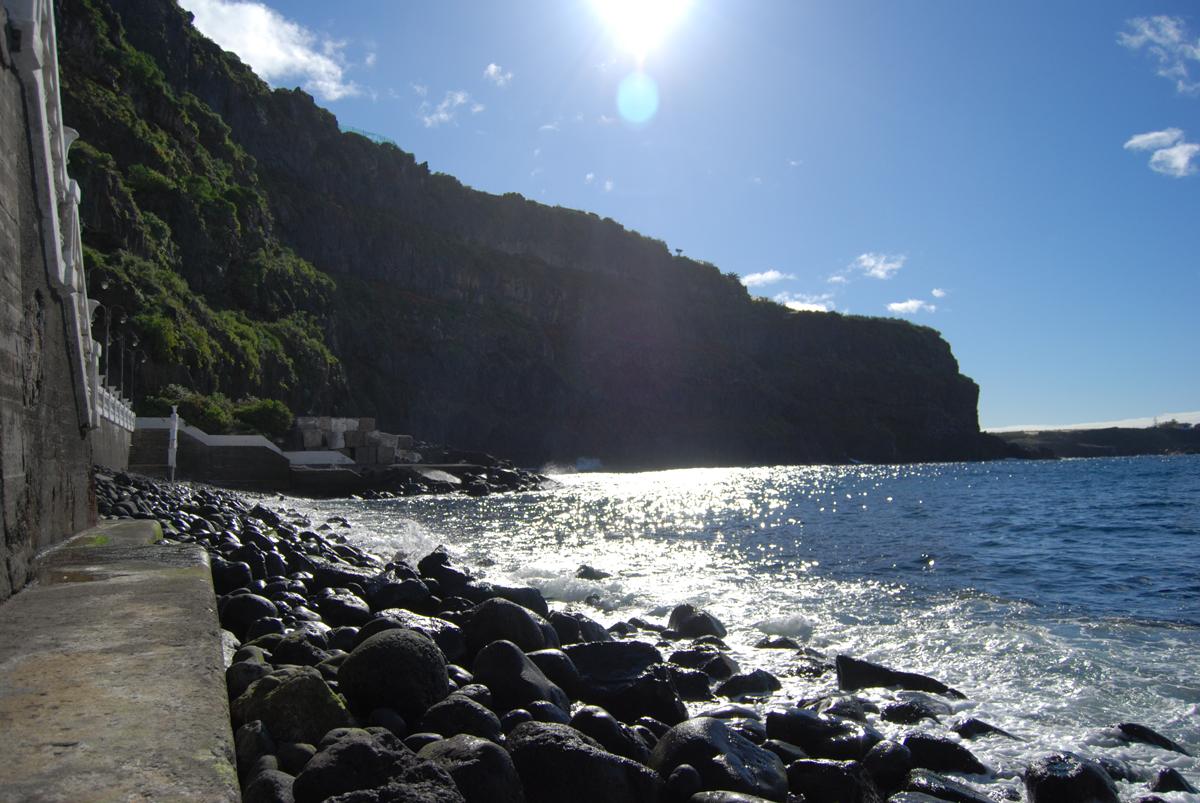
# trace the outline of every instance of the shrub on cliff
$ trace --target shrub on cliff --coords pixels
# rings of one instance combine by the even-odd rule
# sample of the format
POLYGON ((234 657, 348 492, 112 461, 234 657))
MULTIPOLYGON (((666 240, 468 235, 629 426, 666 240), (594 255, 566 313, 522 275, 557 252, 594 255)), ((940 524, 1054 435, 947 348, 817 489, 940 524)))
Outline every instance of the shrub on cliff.
POLYGON ((286 434, 293 424, 293 415, 286 405, 279 401, 271 399, 258 399, 250 398, 237 403, 233 409, 233 416, 240 423, 248 428, 272 438, 279 438, 286 434))

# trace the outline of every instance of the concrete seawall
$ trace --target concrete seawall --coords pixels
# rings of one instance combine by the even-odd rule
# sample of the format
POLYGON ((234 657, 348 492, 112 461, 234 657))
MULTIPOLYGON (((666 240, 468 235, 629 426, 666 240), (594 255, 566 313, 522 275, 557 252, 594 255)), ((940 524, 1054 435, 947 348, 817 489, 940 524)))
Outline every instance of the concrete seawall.
POLYGON ((199 546, 158 544, 162 530, 152 521, 105 522, 37 558, 35 583, 0 606, 0 733, 5 734, 4 760, 0 764, 0 801, 239 800, 225 683, 222 643, 207 555, 199 546))

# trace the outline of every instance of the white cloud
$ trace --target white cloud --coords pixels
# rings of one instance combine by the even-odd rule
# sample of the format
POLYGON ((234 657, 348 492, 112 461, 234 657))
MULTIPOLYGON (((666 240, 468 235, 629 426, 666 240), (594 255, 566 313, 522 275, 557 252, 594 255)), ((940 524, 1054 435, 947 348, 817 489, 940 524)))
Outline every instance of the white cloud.
POLYGON ((749 288, 762 286, 787 279, 794 279, 794 275, 786 274, 774 269, 771 269, 766 271, 749 274, 741 278, 742 284, 749 288))
POLYGON ((472 114, 478 114, 483 112, 487 108, 484 104, 476 102, 477 103, 473 103, 470 110, 472 114))
POLYGON ((483 72, 483 77, 501 88, 506 87, 512 80, 514 76, 511 71, 505 71, 498 65, 494 63, 489 63, 483 72))
POLYGON ((794 311, 831 312, 834 308, 833 298, 832 294, 822 294, 814 295, 799 293, 785 293, 774 295, 773 300, 794 311))
POLYGON ((939 288, 935 288, 930 292, 934 298, 943 298, 947 295, 947 291, 943 289, 939 288))
POLYGON ((1186 177, 1200 172, 1200 145, 1184 141, 1184 132, 1177 128, 1169 128, 1161 131, 1149 132, 1133 136, 1125 143, 1124 148, 1130 150, 1153 150, 1148 166, 1155 172, 1177 178, 1186 177))
POLYGON ((850 281, 847 276, 843 274, 834 274, 827 279, 827 282, 831 284, 846 284, 850 281))
POLYGON ((426 97, 428 94, 429 86, 417 83, 412 83, 410 86, 415 94, 421 97, 426 97))
POLYGON ((615 185, 612 179, 606 179, 604 182, 603 188, 605 192, 610 192, 614 189, 615 185))
POLYGON ((1158 62, 1157 75, 1174 81, 1177 91, 1188 94, 1200 92, 1200 80, 1193 79, 1191 71, 1200 60, 1200 37, 1193 38, 1182 18, 1160 15, 1152 17, 1138 17, 1126 22, 1127 30, 1118 34, 1119 43, 1132 50, 1147 49, 1158 62))
POLYGON ((423 102, 418 110, 418 114, 425 127, 430 128, 453 122, 459 109, 470 102, 470 94, 462 90, 447 91, 442 100, 436 107, 432 107, 428 102, 423 102))
POLYGON ((906 261, 907 257, 903 255, 891 255, 880 253, 871 252, 862 254, 849 266, 851 270, 858 270, 870 277, 884 280, 889 279, 903 267, 906 261))
POLYGON ((788 167, 795 168, 801 165, 803 163, 799 160, 794 159, 790 159, 787 161, 788 167))
POLYGON ((901 314, 914 314, 920 312, 925 312, 932 313, 936 311, 936 306, 920 299, 910 299, 902 302, 894 302, 887 304, 887 310, 894 313, 901 314))
POLYGON ((612 117, 605 114, 601 114, 598 119, 598 122, 603 125, 608 125, 612 124, 616 122, 616 118, 612 117))
POLYGON ((1125 143, 1123 147, 1130 150, 1156 150, 1169 147, 1181 141, 1183 137, 1183 131, 1177 128, 1169 128, 1161 131, 1149 132, 1133 136, 1125 143))
POLYGON ((590 185, 594 183, 595 179, 595 174, 592 172, 588 172, 584 178, 584 183, 590 185))
POLYGON ((297 79, 303 88, 322 100, 331 101, 361 94, 362 90, 345 76, 345 67, 341 52, 346 43, 318 35, 260 3, 247 0, 182 0, 181 5, 193 14, 196 28, 224 48, 235 53, 264 80, 271 84, 297 79))
POLYGON ((560 131, 560 124, 556 122, 552 122, 541 125, 538 130, 541 132, 556 132, 560 131))
POLYGON ((1198 172, 1197 157, 1200 152, 1200 144, 1184 142, 1172 147, 1158 150, 1152 156, 1150 162, 1151 169, 1162 174, 1178 178, 1194 175, 1198 172))
POLYGON ((377 53, 373 52, 368 52, 364 59, 364 64, 368 67, 372 67, 376 64, 377 60, 377 53))

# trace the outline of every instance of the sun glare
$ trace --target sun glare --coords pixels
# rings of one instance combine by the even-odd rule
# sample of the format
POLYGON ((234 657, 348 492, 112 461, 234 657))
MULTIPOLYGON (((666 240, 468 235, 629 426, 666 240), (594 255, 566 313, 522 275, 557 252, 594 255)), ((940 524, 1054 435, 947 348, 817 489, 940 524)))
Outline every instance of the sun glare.
POLYGON ((690 0, 593 0, 593 4, 618 43, 641 61, 656 47, 684 17, 690 6, 690 0))

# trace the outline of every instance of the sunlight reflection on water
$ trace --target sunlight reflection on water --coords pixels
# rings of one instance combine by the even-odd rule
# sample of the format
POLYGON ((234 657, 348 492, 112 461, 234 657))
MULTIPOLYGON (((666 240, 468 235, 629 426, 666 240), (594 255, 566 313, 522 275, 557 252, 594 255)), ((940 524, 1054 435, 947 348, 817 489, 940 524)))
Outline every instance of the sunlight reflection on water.
POLYGON ((843 652, 938 677, 969 695, 956 707, 1030 740, 977 740, 970 748, 1009 777, 1047 749, 1066 748, 1173 765, 1196 781, 1196 760, 1111 741, 1103 730, 1117 721, 1142 721, 1191 748, 1200 748, 1200 681, 1195 668, 1200 658, 1200 458, 1144 459, 962 465, 697 469, 634 474, 566 475, 554 492, 487 497, 432 497, 374 502, 293 502, 319 515, 342 514, 354 521, 356 539, 381 555, 401 551, 415 558, 443 542, 495 579, 516 580, 541 588, 559 606, 574 606, 606 624, 632 616, 659 617, 685 600, 708 608, 730 627, 729 642, 744 669, 762 667, 781 675, 784 698, 832 692, 832 680, 796 677, 792 652, 752 648, 764 633, 793 635, 828 656, 843 652), (613 575, 597 582, 573 577, 584 563, 613 575))

